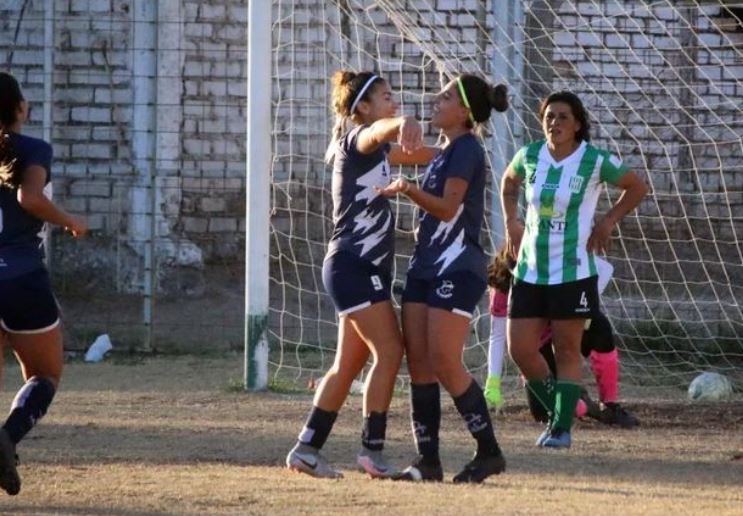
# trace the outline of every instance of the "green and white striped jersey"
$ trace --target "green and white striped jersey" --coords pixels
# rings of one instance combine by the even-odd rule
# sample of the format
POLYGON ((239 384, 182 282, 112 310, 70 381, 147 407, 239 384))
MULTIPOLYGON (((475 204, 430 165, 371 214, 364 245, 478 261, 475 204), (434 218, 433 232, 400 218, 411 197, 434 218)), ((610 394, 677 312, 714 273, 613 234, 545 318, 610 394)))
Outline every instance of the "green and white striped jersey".
POLYGON ((565 283, 583 279, 596 275, 597 271, 593 254, 587 251, 586 246, 592 230, 595 211, 603 182, 615 183, 629 170, 619 158, 606 151, 598 149, 584 141, 574 153, 559 162, 555 161, 550 154, 546 141, 538 141, 521 148, 514 157, 510 166, 523 181, 527 206, 525 229, 514 274, 516 278, 531 284, 549 285, 565 283))

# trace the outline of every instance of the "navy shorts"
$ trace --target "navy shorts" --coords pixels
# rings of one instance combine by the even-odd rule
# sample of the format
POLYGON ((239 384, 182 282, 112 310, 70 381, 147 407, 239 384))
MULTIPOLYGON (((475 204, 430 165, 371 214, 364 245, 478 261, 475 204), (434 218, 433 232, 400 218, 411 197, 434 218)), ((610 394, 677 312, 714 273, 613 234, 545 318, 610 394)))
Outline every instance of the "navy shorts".
POLYGON ((367 260, 348 252, 338 251, 324 260, 322 271, 322 278, 325 289, 332 299, 338 313, 342 316, 367 307, 378 302, 391 300, 391 275, 367 260))
POLYGON ((508 318, 540 318, 553 320, 582 318, 591 319, 598 316, 599 310, 599 298, 597 284, 597 275, 588 278, 572 282, 553 285, 537 285, 514 279, 509 295, 508 308, 508 318))
POLYGON ((402 298, 402 303, 422 303, 432 307, 438 308, 471 318, 487 287, 486 280, 469 271, 458 271, 431 279, 420 279, 408 276, 402 298))
POLYGON ((0 327, 7 332, 27 334, 43 333, 56 327, 59 323, 59 313, 57 303, 52 291, 48 271, 44 268, 40 268, 31 272, 12 278, 0 281, 0 327))

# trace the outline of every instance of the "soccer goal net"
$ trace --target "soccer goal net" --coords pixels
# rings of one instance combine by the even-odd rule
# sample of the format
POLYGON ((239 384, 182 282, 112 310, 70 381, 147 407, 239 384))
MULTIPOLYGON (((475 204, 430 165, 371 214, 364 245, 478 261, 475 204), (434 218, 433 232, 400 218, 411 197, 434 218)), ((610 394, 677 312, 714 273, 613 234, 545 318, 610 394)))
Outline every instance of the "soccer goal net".
MULTIPOLYGON (((332 225, 331 170, 322 160, 332 127, 329 77, 338 68, 378 71, 399 95, 402 113, 428 120, 432 95, 455 74, 468 70, 509 86, 512 108, 506 113, 494 115, 482 139, 490 164, 484 246, 491 255, 504 236, 498 201, 499 180, 518 147, 542 135, 536 109, 540 100, 553 90, 568 89, 578 94, 590 112, 594 145, 610 149, 646 179, 652 190, 640 207, 620 224, 608 257, 616 272, 601 301, 613 325, 622 358, 623 383, 672 387, 684 385, 701 369, 733 374, 743 363, 743 55, 742 2, 697 0, 676 1, 590 0, 558 1, 497 0, 273 0, 273 106, 269 339, 271 381, 302 389, 330 367, 337 339, 336 315, 321 283, 321 267, 332 225)), ((463 360, 480 380, 487 369, 488 310, 485 296, 474 320, 463 360)), ((397 217, 396 291, 403 283, 412 247, 415 209, 401 197, 394 205, 397 217)), ((609 188, 602 196, 598 212, 605 212, 620 192, 609 188)), ((438 134, 428 128, 427 141, 434 143, 438 134)), ((409 169, 405 175, 421 175, 424 171, 409 169)), ((515 373, 513 365, 506 365, 506 374, 515 373)))

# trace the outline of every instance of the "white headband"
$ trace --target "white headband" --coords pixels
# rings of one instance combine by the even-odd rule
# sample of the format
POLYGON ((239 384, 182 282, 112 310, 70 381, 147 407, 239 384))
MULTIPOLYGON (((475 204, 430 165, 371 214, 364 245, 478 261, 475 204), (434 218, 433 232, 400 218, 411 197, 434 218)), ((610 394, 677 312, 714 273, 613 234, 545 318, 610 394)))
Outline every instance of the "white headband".
POLYGON ((356 97, 350 108, 350 115, 354 115, 353 114, 355 110, 365 93, 375 80, 380 77, 376 75, 372 75, 367 81, 361 89, 359 93, 356 97))

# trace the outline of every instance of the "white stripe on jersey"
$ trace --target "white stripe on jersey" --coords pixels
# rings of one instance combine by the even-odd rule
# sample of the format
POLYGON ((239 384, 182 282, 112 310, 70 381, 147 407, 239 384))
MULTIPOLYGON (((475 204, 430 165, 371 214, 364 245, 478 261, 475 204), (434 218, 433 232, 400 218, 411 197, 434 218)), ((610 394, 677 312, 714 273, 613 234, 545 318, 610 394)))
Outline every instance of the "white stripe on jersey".
MULTIPOLYGON (((527 195, 526 203, 534 206, 534 210, 531 214, 538 217, 539 210, 541 209, 541 200, 539 195, 546 180, 551 163, 541 158, 541 154, 546 148, 545 144, 540 151, 540 157, 539 157, 534 175, 534 183, 531 189, 531 199, 527 195)), ((529 256, 528 266, 529 270, 525 276, 524 281, 532 283, 536 283, 537 279, 536 268, 536 247, 538 232, 534 231, 529 234, 530 239, 526 242, 522 242, 522 246, 526 244, 532 251, 529 256)), ((529 211, 527 211, 527 218, 530 214, 529 211)))
MULTIPOLYGON (((576 273, 576 279, 582 279, 591 276, 589 264, 589 254, 587 250, 587 243, 593 228, 593 220, 599 196, 603 187, 600 181, 600 172, 604 157, 599 154, 589 180, 589 184, 586 188, 584 196, 579 208, 578 223, 579 227, 578 240, 578 247, 576 257, 579 262, 576 273)), ((560 272, 561 274, 562 264, 560 264, 560 272)))
POLYGON ((389 164, 386 158, 380 162, 373 168, 361 176, 357 178, 356 185, 364 188, 355 195, 355 201, 366 200, 367 205, 379 195, 374 186, 382 188, 388 185, 390 182, 389 164))

